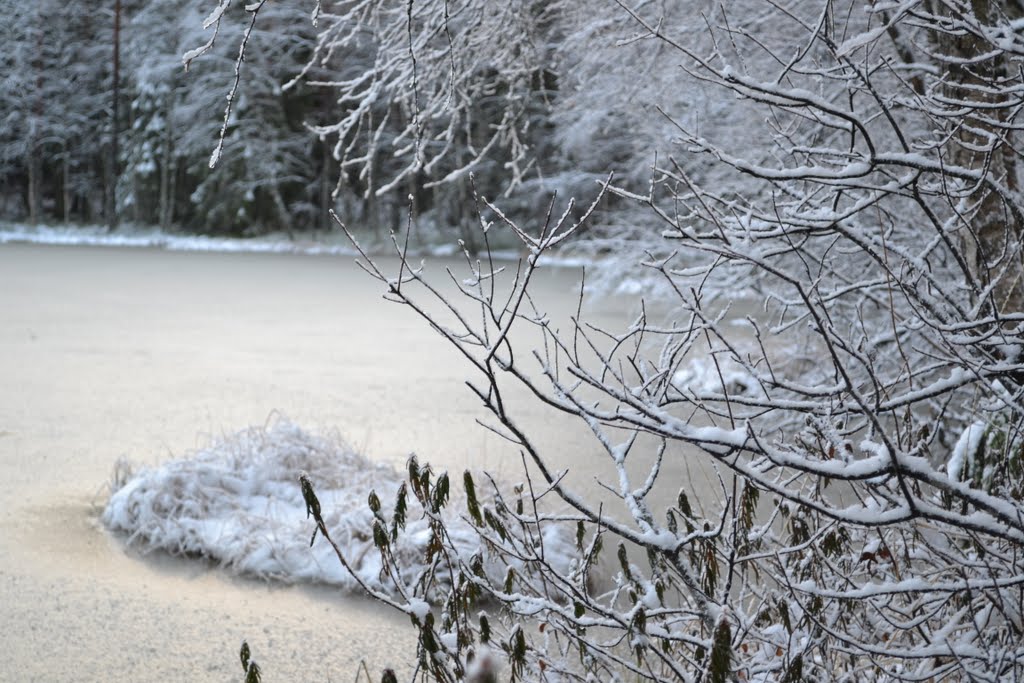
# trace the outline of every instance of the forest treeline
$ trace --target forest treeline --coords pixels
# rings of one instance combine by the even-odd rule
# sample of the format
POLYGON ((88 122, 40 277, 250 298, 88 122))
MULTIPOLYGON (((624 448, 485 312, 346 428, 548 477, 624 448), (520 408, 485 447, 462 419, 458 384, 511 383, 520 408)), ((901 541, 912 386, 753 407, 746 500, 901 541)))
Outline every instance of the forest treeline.
POLYGON ((376 14, 373 26, 360 24, 361 16, 333 17, 328 32, 312 23, 309 8, 299 3, 267 3, 252 28, 240 82, 224 131, 224 153, 213 170, 209 162, 221 131, 241 43, 251 19, 241 6, 229 6, 214 27, 203 22, 218 5, 207 0, 172 3, 123 0, 94 4, 0 0, 4 21, 0 37, 0 219, 33 223, 144 224, 204 233, 241 235, 277 230, 331 229, 330 208, 359 228, 385 231, 404 223, 410 204, 424 223, 454 230, 469 241, 475 214, 469 172, 480 195, 500 199, 510 215, 543 208, 555 190, 566 196, 595 194, 607 168, 616 165, 644 173, 651 160, 648 136, 615 116, 616 102, 631 105, 621 115, 635 116, 639 99, 612 82, 609 91, 568 85, 565 72, 584 73, 594 35, 565 36, 565 8, 557 23, 541 5, 472 3, 446 19, 422 46, 404 41, 403 21, 430 22, 437 16, 410 17, 397 4, 391 27, 376 14), (213 46, 185 69, 182 58, 217 35, 213 46), (506 42, 494 41, 495 27, 501 26, 506 42), (476 36, 488 36, 489 45, 475 45, 476 36))

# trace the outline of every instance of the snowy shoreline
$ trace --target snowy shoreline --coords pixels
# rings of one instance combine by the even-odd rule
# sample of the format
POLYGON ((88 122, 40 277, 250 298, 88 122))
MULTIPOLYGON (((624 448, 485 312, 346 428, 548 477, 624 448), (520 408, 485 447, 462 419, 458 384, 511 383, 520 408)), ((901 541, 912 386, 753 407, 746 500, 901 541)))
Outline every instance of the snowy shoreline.
MULTIPOLYGON (((110 233, 105 226, 32 225, 0 222, 0 244, 23 244, 128 248, 150 248, 177 251, 229 253, 271 253, 307 255, 358 256, 358 252, 342 233, 298 233, 292 237, 282 231, 255 237, 215 237, 196 234, 172 233, 149 227, 124 226, 110 233)), ((590 265, 595 261, 585 257, 549 254, 544 258, 547 265, 569 267, 590 265)), ((456 257, 458 248, 456 244, 442 243, 419 248, 414 252, 419 256, 456 257)), ((391 243, 373 243, 364 246, 372 255, 394 255, 391 243)), ((505 249, 492 251, 492 258, 504 261, 515 261, 524 255, 512 250, 505 249)))
MULTIPOLYGON (((126 225, 112 233, 100 225, 32 225, 0 221, 0 245, 19 244, 54 246, 148 249, 189 252, 239 254, 282 254, 308 256, 337 256, 359 258, 360 254, 341 232, 297 233, 291 236, 282 232, 270 233, 256 237, 215 237, 195 234, 169 233, 158 228, 126 225)), ((632 297, 668 294, 660 280, 643 269, 633 273, 634 262, 627 257, 625 264, 615 262, 621 259, 621 254, 599 255, 576 252, 570 247, 544 253, 542 266, 556 268, 586 268, 591 293, 632 297)), ((429 242, 425 245, 410 249, 410 258, 466 259, 455 242, 429 242)), ((372 257, 395 258, 395 252, 392 244, 369 235, 356 235, 361 247, 372 257)), ((493 249, 489 257, 499 263, 513 263, 526 258, 526 252, 511 249, 493 249)))
POLYGON ((129 226, 120 228, 115 232, 109 232, 105 226, 61 226, 0 223, 0 244, 14 243, 69 246, 93 246, 135 248, 155 248, 175 251, 263 253, 291 253, 315 255, 356 255, 356 251, 350 244, 316 239, 311 235, 304 235, 297 239, 290 239, 285 233, 274 233, 254 238, 214 237, 201 235, 169 233, 158 229, 129 226))

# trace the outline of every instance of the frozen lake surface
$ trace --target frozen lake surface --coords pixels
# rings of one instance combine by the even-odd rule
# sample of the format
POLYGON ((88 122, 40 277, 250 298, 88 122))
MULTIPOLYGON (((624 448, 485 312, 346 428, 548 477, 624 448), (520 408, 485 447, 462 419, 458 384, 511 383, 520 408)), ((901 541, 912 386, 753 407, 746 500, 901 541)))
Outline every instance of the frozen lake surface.
MULTIPOLYGON (((277 411, 310 430, 337 430, 369 458, 400 465, 413 450, 422 459, 457 472, 468 467, 488 467, 515 480, 520 458, 506 443, 474 423, 483 411, 463 383, 467 373, 460 358, 406 308, 380 301, 381 288, 344 256, 226 253, 0 244, 0 577, 0 680, 238 680, 237 646, 247 638, 267 680, 353 680, 361 659, 377 677, 382 666, 401 668, 413 653, 413 632, 404 616, 389 614, 367 600, 319 586, 280 586, 232 577, 201 562, 156 555, 141 557, 98 525, 113 465, 121 455, 148 465, 184 455, 215 437, 267 421, 277 411)), ((522 392, 511 394, 512 406, 544 445, 592 482, 595 451, 581 426, 554 421, 522 392)), ((579 269, 542 270, 534 285, 555 320, 566 320, 575 311, 579 269)), ((591 318, 612 328, 626 323, 626 309, 606 300, 591 318)), ((439 281, 448 262, 435 258, 427 267, 439 281)))

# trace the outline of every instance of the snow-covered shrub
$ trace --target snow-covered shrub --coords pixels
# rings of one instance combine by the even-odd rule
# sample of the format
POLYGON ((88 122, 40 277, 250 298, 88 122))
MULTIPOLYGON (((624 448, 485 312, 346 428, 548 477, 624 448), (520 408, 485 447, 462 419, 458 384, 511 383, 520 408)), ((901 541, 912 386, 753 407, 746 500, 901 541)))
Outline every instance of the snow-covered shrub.
MULTIPOLYGON (((818 2, 708 4, 706 12, 679 12, 693 3, 616 3, 624 37, 606 11, 567 13, 605 23, 589 34, 623 36, 593 49, 652 57, 622 70, 621 92, 590 93, 587 103, 620 96, 646 77, 679 86, 675 99, 709 102, 743 126, 729 132, 663 108, 677 135, 675 155, 656 158, 646 190, 606 177, 587 209, 550 205, 525 222, 476 196, 481 231, 507 230, 527 254, 515 269, 468 257, 457 303, 431 285, 400 245, 398 273, 386 273, 365 254, 365 267, 395 301, 407 306, 465 356, 472 390, 529 463, 522 499, 496 498, 492 507, 467 508, 473 530, 493 556, 522 564, 499 580, 460 556, 436 512, 451 486, 432 479, 418 487, 452 580, 436 612, 423 601, 424 585, 398 597, 374 594, 416 619, 421 669, 439 680, 462 680, 480 649, 503 654, 513 677, 535 680, 832 681, 1016 680, 1024 676, 1024 509, 1020 496, 1020 432, 1024 422, 1024 270, 1018 136, 1024 44, 1018 2, 948 0, 864 3, 818 2), (629 239, 602 243, 622 264, 631 241, 639 243, 628 277, 643 271, 662 284, 631 326, 620 332, 593 328, 580 319, 560 332, 531 293, 531 278, 552 249, 586 233, 598 205, 612 194, 646 221, 629 239), (521 426, 506 393, 510 384, 523 386, 552 411, 576 417, 593 434, 595 454, 614 471, 604 484, 612 502, 577 491, 557 452, 548 452, 521 426), (576 536, 577 554, 570 568, 558 569, 537 540, 553 528, 576 536), (602 559, 616 567, 610 586, 590 579, 602 559), (523 350, 513 329, 531 329, 542 341, 523 350), (531 503, 554 498, 569 512, 544 512, 531 503), (678 473, 709 472, 710 488, 678 473), (658 71, 666 52, 681 69, 658 71), (739 320, 727 316, 731 305, 747 311, 739 320)), ((403 26, 410 50, 405 67, 415 115, 417 48, 469 57, 445 37, 447 1, 409 4, 435 28, 422 37, 412 15, 403 26)), ((366 1, 336 7, 358 8, 395 26, 396 5, 366 1)), ((306 508, 328 510, 307 482, 306 508)), ((569 1, 545 6, 554 25, 569 1)), ((565 144, 581 154, 587 141, 579 135, 565 144)))

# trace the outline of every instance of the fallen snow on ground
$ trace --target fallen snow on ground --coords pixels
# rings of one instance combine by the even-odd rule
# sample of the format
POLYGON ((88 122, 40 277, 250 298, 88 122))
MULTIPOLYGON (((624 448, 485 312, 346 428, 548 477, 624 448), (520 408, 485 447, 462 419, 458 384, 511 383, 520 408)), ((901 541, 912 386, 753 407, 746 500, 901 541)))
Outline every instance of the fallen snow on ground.
POLYGON ((0 243, 28 243, 39 244, 152 248, 185 251, 328 254, 351 255, 357 253, 342 235, 304 235, 293 239, 283 233, 251 238, 227 238, 168 233, 157 229, 126 226, 110 233, 104 226, 32 226, 15 224, 0 226, 0 243))
MULTIPOLYGON (((341 231, 312 233, 271 233, 252 238, 232 237, 216 237, 171 233, 155 228, 123 226, 113 233, 103 226, 36 226, 0 223, 0 244, 17 243, 76 246, 92 246, 146 248, 155 248, 177 251, 272 253, 289 253, 313 255, 337 255, 356 256, 357 251, 341 231)), ((464 255, 456 244, 444 242, 412 250, 418 258, 427 255, 442 258, 464 259, 464 255)), ((549 266, 574 267, 592 264, 594 260, 548 253, 542 262, 549 266)), ((395 255, 391 240, 381 243, 373 242, 361 245, 371 254, 395 255)), ((510 249, 497 249, 491 252, 491 259, 502 261, 515 261, 523 256, 520 252, 510 249)))
MULTIPOLYGON (((362 581, 372 587, 391 591, 393 586, 380 580, 381 561, 372 539, 373 515, 367 504, 369 490, 374 489, 382 502, 382 513, 388 521, 402 477, 394 468, 369 461, 337 438, 313 435, 283 419, 265 427, 253 427, 221 439, 187 457, 133 472, 121 468, 102 518, 107 528, 127 535, 128 544, 143 551, 161 550, 176 554, 213 559, 231 572, 288 582, 321 582, 353 589, 358 585, 338 561, 329 544, 320 537, 309 547, 315 524, 307 515, 298 480, 304 471, 314 485, 330 534, 362 581)), ((410 585, 422 568, 430 530, 410 491, 407 527, 396 546, 396 556, 406 585, 410 585)), ((448 505, 447 529, 452 540, 466 559, 479 547, 479 539, 471 526, 458 515, 459 503, 448 505)), ((572 543, 545 533, 548 550, 567 568, 573 549, 572 543)))

